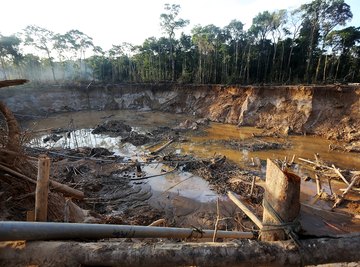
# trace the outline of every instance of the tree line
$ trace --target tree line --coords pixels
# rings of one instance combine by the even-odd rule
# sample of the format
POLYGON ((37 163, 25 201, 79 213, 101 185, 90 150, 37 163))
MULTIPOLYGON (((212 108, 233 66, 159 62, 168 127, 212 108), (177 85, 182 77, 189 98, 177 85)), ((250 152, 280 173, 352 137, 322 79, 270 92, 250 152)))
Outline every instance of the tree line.
POLYGON ((310 83, 360 82, 360 27, 346 26, 353 16, 349 5, 342 0, 315 0, 294 10, 263 11, 254 16, 250 29, 244 30, 244 24, 239 20, 233 20, 226 26, 221 28, 211 24, 206 26, 196 25, 188 35, 182 32, 177 39, 175 33, 188 25, 189 21, 179 17, 181 6, 176 4, 165 4, 164 11, 160 16, 160 24, 165 36, 158 38, 152 37, 145 39, 142 45, 133 45, 129 43, 114 45, 107 52, 94 44, 92 38, 81 31, 71 30, 62 35, 34 25, 27 26, 22 32, 9 36, 0 35, 0 78, 5 79, 17 77, 26 78, 34 81, 47 80, 58 82, 67 81, 94 80, 106 83, 143 82, 170 82, 208 84, 285 84, 310 83), (38 51, 41 56, 30 53, 21 53, 21 46, 27 46, 38 51))

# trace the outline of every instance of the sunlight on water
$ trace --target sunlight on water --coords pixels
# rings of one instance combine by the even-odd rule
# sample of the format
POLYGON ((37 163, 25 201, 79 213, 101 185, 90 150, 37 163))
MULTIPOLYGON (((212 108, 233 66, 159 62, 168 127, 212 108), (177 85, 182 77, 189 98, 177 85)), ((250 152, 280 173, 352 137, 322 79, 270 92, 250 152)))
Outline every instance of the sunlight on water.
POLYGON ((262 138, 253 138, 252 134, 259 134, 263 130, 252 127, 238 127, 234 125, 216 123, 212 123, 210 128, 206 130, 205 136, 190 136, 190 142, 178 144, 177 148, 184 153, 190 153, 205 157, 212 157, 215 153, 223 155, 242 166, 246 166, 251 162, 251 158, 258 158, 262 160, 271 159, 284 159, 286 156, 289 161, 293 156, 314 160, 314 154, 318 153, 323 161, 333 163, 338 167, 346 169, 358 169, 360 165, 360 157, 355 153, 347 153, 339 151, 329 151, 329 145, 333 142, 323 138, 314 136, 288 136, 284 140, 277 138, 272 138, 268 137, 262 138), (228 140, 232 139, 239 140, 249 139, 250 138, 255 141, 281 142, 289 142, 291 147, 284 149, 262 151, 253 151, 232 149, 225 147, 220 143, 203 143, 209 140, 228 140))
MULTIPOLYGON (((330 151, 328 148, 331 141, 319 137, 309 136, 289 136, 284 139, 267 137, 263 138, 254 138, 252 134, 260 134, 263 130, 252 127, 238 127, 234 125, 215 123, 211 123, 202 135, 191 132, 187 133, 188 142, 176 142, 171 145, 177 153, 194 155, 200 158, 209 158, 219 154, 247 169, 255 162, 260 166, 254 168, 264 176, 265 172, 265 162, 266 158, 275 159, 282 159, 286 157, 289 161, 293 156, 314 160, 314 154, 318 152, 321 160, 330 164, 334 163, 338 167, 344 169, 357 169, 360 164, 360 157, 354 153, 347 153, 336 151, 330 151), (225 146, 221 141, 235 140, 239 142, 246 140, 250 140, 254 142, 265 142, 287 143, 291 145, 285 149, 254 151, 225 146)), ((142 161, 142 155, 147 152, 142 148, 136 147, 130 144, 121 142, 121 137, 111 137, 101 134, 91 134, 92 127, 108 119, 121 120, 132 126, 133 130, 145 133, 159 126, 175 127, 182 121, 189 118, 189 116, 156 112, 145 112, 127 111, 98 112, 81 112, 64 114, 33 122, 28 125, 35 125, 35 129, 59 128, 70 129, 68 122, 72 121, 72 126, 81 130, 70 131, 70 135, 65 133, 59 134, 63 136, 59 141, 44 143, 42 139, 48 135, 43 133, 31 141, 31 145, 43 147, 61 147, 65 148, 92 147, 103 147, 113 151, 117 155, 142 161)), ((166 191, 199 201, 208 201, 216 199, 216 194, 210 190, 207 182, 196 176, 189 178, 189 173, 176 172, 166 175, 162 175, 145 182, 150 185, 153 191, 162 192, 166 191)), ((302 181, 303 200, 311 201, 315 193, 315 183, 302 181)), ((159 174, 166 167, 160 164, 144 166, 144 170, 147 175, 159 174)), ((299 165, 295 165, 294 171, 302 177, 313 174, 311 170, 303 168, 299 165)), ((328 191, 328 185, 323 185, 324 189, 328 191)), ((299 163, 299 159, 295 159, 295 163, 299 163)))

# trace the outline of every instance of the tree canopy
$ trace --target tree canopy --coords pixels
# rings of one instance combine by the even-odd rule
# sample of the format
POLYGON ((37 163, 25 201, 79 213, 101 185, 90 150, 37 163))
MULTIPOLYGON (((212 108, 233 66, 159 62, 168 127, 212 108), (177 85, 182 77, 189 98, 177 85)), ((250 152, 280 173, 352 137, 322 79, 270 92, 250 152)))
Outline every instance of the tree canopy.
POLYGON ((50 30, 31 24, 21 32, 10 36, 0 35, 0 79, 17 78, 24 78, 37 81, 42 80, 56 81, 95 80, 106 83, 137 82, 161 82, 237 84, 284 84, 309 83, 360 82, 360 27, 345 27, 352 17, 351 7, 342 0, 314 0, 293 10, 261 11, 253 18, 252 25, 246 30, 240 19, 233 19, 223 28, 213 25, 195 25, 189 34, 183 33, 177 34, 189 24, 189 20, 181 18, 181 6, 176 4, 165 4, 164 12, 160 14, 160 24, 164 37, 149 37, 140 45, 136 46, 128 43, 116 44, 107 51, 93 43, 93 38, 76 29, 63 33, 55 33, 50 30), (23 54, 21 47, 27 46, 40 53, 23 54))

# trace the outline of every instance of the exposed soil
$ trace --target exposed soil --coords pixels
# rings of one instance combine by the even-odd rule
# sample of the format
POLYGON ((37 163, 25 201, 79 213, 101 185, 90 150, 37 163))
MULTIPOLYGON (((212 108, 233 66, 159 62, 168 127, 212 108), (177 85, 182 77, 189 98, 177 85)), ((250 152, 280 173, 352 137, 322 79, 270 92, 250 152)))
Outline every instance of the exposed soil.
POLYGON ((100 125, 99 125, 91 132, 94 134, 101 134, 105 133, 111 135, 120 135, 130 133, 132 129, 131 126, 128 125, 121 121, 111 120, 109 120, 100 125))
POLYGON ((360 140, 360 90, 358 85, 351 86, 347 85, 312 86, 236 86, 206 85, 183 85, 167 83, 169 84, 123 84, 107 86, 92 84, 88 89, 77 86, 47 86, 43 88, 37 86, 33 88, 31 84, 17 88, 2 89, 0 96, 20 118, 27 119, 31 116, 45 116, 57 112, 62 112, 86 110, 124 109, 147 110, 158 110, 175 113, 184 113, 198 115, 212 121, 260 127, 281 134, 317 134, 331 139, 352 142, 360 140))
MULTIPOLYGON (((195 135, 201 136, 209 121, 227 122, 232 124, 257 126, 265 129, 263 134, 248 140, 213 140, 202 143, 206 145, 211 143, 237 150, 257 151, 272 150, 283 150, 291 146, 281 138, 290 134, 303 134, 312 133, 324 136, 330 139, 346 141, 347 145, 339 146, 335 144, 329 149, 358 152, 360 120, 359 119, 359 88, 311 88, 307 87, 289 88, 276 88, 265 90, 257 88, 216 87, 209 92, 204 90, 210 88, 197 88, 192 92, 175 88, 171 91, 153 88, 131 93, 114 91, 120 94, 121 98, 114 94, 110 97, 106 94, 95 103, 91 103, 95 89, 86 92, 88 104, 80 105, 81 109, 106 108, 111 109, 126 108, 159 109, 172 112, 193 112, 206 118, 198 120, 186 120, 173 127, 159 125, 150 131, 140 132, 126 122, 108 117, 93 130, 92 134, 105 134, 111 136, 121 136, 121 143, 130 143, 137 147, 144 146, 151 151, 139 158, 129 160, 101 147, 80 147, 72 149, 19 148, 19 132, 8 137, 4 126, 0 148, 8 149, 8 145, 17 146, 17 154, 12 158, 2 157, 7 166, 12 167, 19 172, 23 172, 35 179, 36 171, 34 158, 45 152, 52 160, 51 179, 70 186, 85 193, 84 200, 73 200, 55 191, 50 193, 48 221, 84 222, 147 225, 162 218, 165 226, 194 227, 213 229, 218 221, 218 229, 235 230, 255 230, 254 225, 239 209, 220 198, 229 190, 238 194, 252 209, 258 217, 262 217, 262 202, 264 191, 261 181, 263 174, 261 170, 262 162, 254 163, 258 168, 250 168, 242 169, 224 156, 216 154, 211 158, 202 158, 174 153, 174 149, 167 146, 173 142, 187 142, 186 132, 193 131, 195 135), (201 177, 208 182, 215 195, 219 195, 217 207, 215 203, 200 203, 168 191, 154 193, 145 181, 153 177, 175 172, 187 172, 201 177), (163 164, 164 167, 158 175, 147 173, 144 167, 149 164, 163 164), (258 138, 267 136, 280 137, 279 141, 265 141, 258 138)), ((1 171, 0 184, 1 220, 25 220, 34 206, 34 185, 12 176, 7 171, 1 171)), ((61 133, 72 134, 72 129, 56 129, 42 141, 55 144, 62 137, 61 133)), ((75 100, 64 107, 62 102, 54 105, 51 110, 38 110, 40 115, 72 109, 78 104, 75 100)), ((360 212, 358 199, 344 199, 342 207, 354 215, 360 212)), ((324 215, 322 222, 336 228, 331 220, 324 215)), ((285 160, 278 163, 285 168, 293 165, 285 160)), ((344 225, 339 231, 349 232, 344 225)), ((349 177, 354 175, 349 171, 349 177)))
MULTIPOLYGON (((135 161, 127 161, 122 157, 116 156, 108 150, 100 147, 95 148, 81 147, 77 149, 56 149, 26 148, 26 154, 34 158, 43 153, 47 154, 52 158, 51 178, 61 183, 66 184, 85 193, 84 201, 73 202, 86 212, 86 216, 79 218, 69 218, 66 213, 58 213, 55 218, 50 216, 48 220, 67 221, 147 225, 160 218, 165 219, 166 225, 171 226, 191 226, 194 222, 198 227, 213 228, 218 215, 214 205, 191 211, 190 217, 180 214, 187 214, 186 200, 174 196, 170 197, 170 203, 175 203, 174 207, 168 206, 167 201, 161 200, 160 206, 151 205, 149 201, 152 196, 151 188, 137 181, 147 179, 148 175, 141 170, 141 165, 148 163, 139 164, 135 161), (167 208, 163 209, 165 204, 167 208)), ((256 185, 250 195, 252 178, 256 179, 255 173, 241 170, 236 164, 230 162, 224 157, 215 157, 211 159, 199 159, 192 156, 173 155, 172 149, 163 148, 161 156, 151 153, 145 161, 154 162, 167 162, 174 170, 190 172, 203 178, 209 182, 214 191, 221 195, 231 190, 249 200, 258 216, 262 214, 261 201, 264 190, 256 185)), ((145 135, 134 131, 132 127, 121 121, 111 120, 104 118, 105 122, 96 127, 93 133, 106 133, 112 136, 120 136, 122 142, 128 142, 138 146, 148 144, 156 144, 164 140, 187 141, 183 135, 188 131, 194 131, 201 135, 204 128, 209 123, 206 119, 194 121, 187 120, 172 128, 160 126, 145 135)), ((232 208, 223 208, 223 216, 229 218, 220 222, 219 229, 245 229, 253 227, 251 222, 240 211, 234 212, 232 208)), ((25 213, 16 208, 13 213, 6 217, 7 220, 25 220, 25 213), (22 214, 20 217, 13 214, 22 214)), ((54 138, 63 132, 72 133, 65 129, 55 129, 54 133, 48 136, 43 142, 51 141, 56 142, 60 138, 54 138)), ((24 212, 33 208, 34 194, 27 195, 28 205, 23 206, 24 212)), ((66 204, 66 200, 59 202, 58 209, 65 209, 60 207, 66 204)), ((247 142, 247 147, 252 146, 247 142)), ((20 194, 20 198, 26 193, 20 194)), ((219 204, 224 207, 224 203, 219 204)))

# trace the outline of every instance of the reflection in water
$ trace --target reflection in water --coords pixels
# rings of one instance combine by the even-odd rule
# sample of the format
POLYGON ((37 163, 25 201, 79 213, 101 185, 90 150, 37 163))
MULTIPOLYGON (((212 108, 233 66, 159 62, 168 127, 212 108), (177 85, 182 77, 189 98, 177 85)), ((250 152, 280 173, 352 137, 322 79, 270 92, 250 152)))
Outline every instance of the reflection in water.
MULTIPOLYGON (((264 163, 257 168, 264 176, 265 170, 264 162, 267 158, 274 159, 291 159, 294 154, 298 157, 313 159, 315 153, 318 153, 323 161, 335 164, 342 169, 357 169, 360 164, 360 157, 353 153, 346 153, 338 151, 329 151, 328 147, 331 141, 319 137, 309 136, 289 136, 284 140, 276 138, 254 138, 252 134, 259 134, 263 130, 252 127, 238 127, 234 125, 211 123, 203 135, 188 133, 189 142, 173 144, 175 151, 185 154, 193 154, 199 157, 209 158, 216 154, 222 154, 242 167, 248 168, 254 159, 259 159, 264 163), (291 144, 290 148, 264 151, 249 151, 245 149, 229 148, 216 141, 227 140, 243 140, 251 139, 255 142, 287 142, 291 144)), ((152 130, 159 126, 166 126, 173 127, 186 119, 192 119, 185 115, 156 112, 142 112, 123 110, 120 111, 91 111, 61 114, 45 119, 31 122, 26 124, 35 130, 53 128, 62 128, 70 130, 69 124, 81 130, 72 131, 69 136, 63 133, 63 138, 56 142, 44 144, 42 140, 44 135, 34 139, 32 145, 49 147, 58 146, 69 148, 75 148, 84 146, 95 147, 104 147, 113 151, 118 155, 126 157, 137 157, 141 162, 141 156, 144 151, 130 144, 121 143, 121 137, 110 137, 106 135, 97 135, 91 134, 91 129, 101 122, 108 119, 115 120, 122 120, 138 131, 147 132, 152 130)), ((183 182, 191 174, 183 173, 175 173, 150 179, 147 183, 151 185, 154 191, 162 192, 168 189, 172 193, 177 193, 187 197, 201 201, 214 200, 214 194, 209 188, 208 184, 199 177, 195 177, 183 182), (169 188, 180 182, 175 188, 169 188)), ((302 181, 303 194, 302 198, 310 200, 316 194, 314 183, 302 181)), ((164 166, 146 166, 144 171, 150 175, 159 174, 164 166)), ((312 175, 311 171, 301 168, 300 165, 295 165, 294 171, 303 177, 308 175, 312 175)), ((324 185, 325 191, 329 188, 324 185)), ((338 187, 334 185, 335 191, 338 187)))
MULTIPOLYGON (((216 199, 217 195, 214 191, 210 190, 208 182, 197 176, 187 172, 180 173, 171 173, 164 176, 155 177, 148 180, 147 183, 151 186, 153 191, 157 192, 161 195, 168 194, 174 194, 178 195, 201 202, 206 202, 211 201, 216 199)), ((144 171, 149 175, 159 174, 159 169, 166 167, 161 164, 159 166, 155 166, 149 165, 144 167, 144 171)))
MULTIPOLYGON (((343 169, 357 169, 360 164, 360 157, 353 153, 346 153, 328 150, 330 141, 318 137, 308 136, 288 136, 285 140, 273 138, 254 138, 252 134, 260 134, 262 130, 251 127, 240 127, 212 122, 203 135, 191 132, 186 134, 189 141, 182 143, 175 143, 171 145, 176 153, 191 154, 201 158, 209 158, 217 154, 223 155, 245 169, 254 168, 264 177, 265 173, 265 162, 266 158, 275 159, 290 159, 295 155, 303 158, 314 159, 314 154, 318 153, 323 161, 332 163, 343 169), (250 151, 246 149, 233 147, 225 147, 221 140, 235 140, 239 142, 246 139, 250 139, 255 142, 287 142, 292 145, 284 149, 261 151, 250 151), (256 166, 251 167, 254 162, 256 166)), ((53 128, 65 128, 70 134, 63 133, 63 138, 56 142, 43 143, 43 138, 49 134, 43 133, 32 141, 33 146, 75 148, 86 146, 91 147, 104 147, 127 159, 143 161, 142 157, 146 150, 121 141, 121 137, 110 137, 106 135, 95 135, 90 132, 95 126, 108 119, 115 120, 122 120, 127 124, 131 125, 134 130, 144 133, 148 132, 159 126, 166 126, 173 127, 191 117, 183 115, 155 112, 141 112, 121 110, 117 111, 82 112, 62 114, 49 118, 28 123, 27 126, 35 130, 53 128)), ((142 170, 146 176, 161 175, 147 180, 141 180, 141 186, 151 187, 152 193, 151 204, 174 216, 179 226, 183 222, 185 226, 194 225, 202 225, 203 214, 208 213, 216 214, 216 199, 218 195, 210 189, 208 182, 199 177, 186 172, 174 172, 164 175, 160 174, 165 171, 169 171, 168 167, 160 163, 144 165, 142 170)), ((332 203, 320 200, 316 202, 316 206, 322 210, 315 210, 308 208, 307 204, 313 205, 316 187, 314 182, 305 182, 302 178, 301 183, 301 200, 303 204, 301 216, 308 219, 301 221, 310 224, 306 229, 313 229, 316 235, 325 226, 324 222, 330 222, 337 225, 349 225, 351 218, 346 216, 346 220, 325 210, 330 210, 332 203), (320 223, 313 218, 320 212, 324 213, 321 217, 320 223), (336 218, 331 218, 331 214, 336 218)), ((231 218, 237 209, 227 198, 221 197, 222 210, 228 210, 231 218)), ((296 164, 293 170, 302 177, 309 175, 313 177, 312 171, 296 164)), ((333 182, 332 187, 335 192, 340 195, 340 183, 333 182)), ((327 193, 331 193, 328 186, 324 182, 323 187, 327 193)), ((140 184, 134 180, 133 184, 140 184)))

